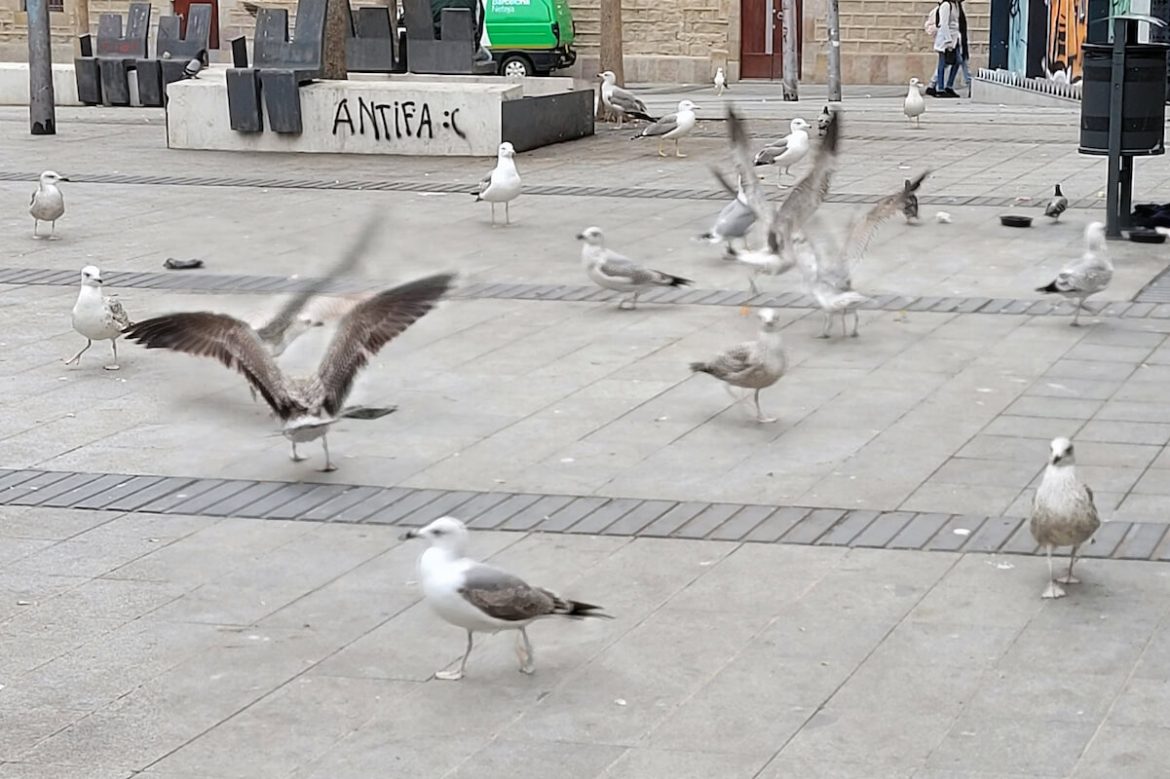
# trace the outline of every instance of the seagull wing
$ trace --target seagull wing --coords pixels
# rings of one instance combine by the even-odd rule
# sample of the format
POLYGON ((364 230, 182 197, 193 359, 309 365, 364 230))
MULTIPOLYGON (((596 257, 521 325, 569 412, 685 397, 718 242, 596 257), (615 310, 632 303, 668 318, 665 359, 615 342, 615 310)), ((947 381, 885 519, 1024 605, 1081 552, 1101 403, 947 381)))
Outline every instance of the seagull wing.
POLYGON ((720 379, 725 380, 734 377, 756 366, 755 344, 750 342, 733 346, 705 364, 703 370, 720 379))
POLYGON ((463 573, 463 582, 458 592, 469 603, 489 616, 499 620, 520 622, 555 613, 557 606, 557 598, 547 590, 531 586, 518 577, 496 568, 481 564, 474 564, 463 573))
POLYGON ((124 332, 125 338, 142 344, 148 349, 164 348, 197 356, 213 357, 231 369, 239 371, 260 394, 281 419, 287 419, 295 413, 304 410, 302 404, 290 396, 284 375, 258 335, 248 324, 229 315, 210 312, 184 312, 152 318, 133 325, 124 332))
POLYGON ((645 137, 652 137, 664 135, 678 128, 678 115, 676 113, 664 116, 653 123, 643 128, 642 131, 634 138, 645 137))
POLYGON ((647 113, 647 108, 644 102, 632 93, 618 86, 614 86, 610 96, 610 102, 623 111, 627 113, 647 113))
POLYGON ((344 317, 318 370, 318 376, 324 392, 323 406, 329 414, 338 414, 351 388, 356 375, 380 349, 432 309, 453 283, 456 275, 447 273, 434 275, 404 284, 374 295, 356 306, 344 317))
POLYGON ((862 258, 868 246, 880 225, 892 216, 901 212, 910 198, 918 189, 931 171, 924 171, 906 184, 897 192, 883 197, 869 210, 864 218, 855 222, 850 229, 845 244, 842 261, 848 269, 862 258))
POLYGON ((110 316, 114 323, 118 325, 120 329, 124 330, 133 324, 121 303, 116 297, 106 297, 104 301, 109 312, 110 316))
POLYGON ((791 136, 785 136, 785 137, 767 145, 756 154, 753 160, 754 166, 760 166, 773 164, 776 158, 787 151, 789 142, 791 136))
POLYGON ((779 229, 787 236, 800 229, 804 223, 819 207, 827 195, 831 177, 836 167, 841 121, 841 112, 834 112, 830 117, 823 140, 814 155, 812 169, 796 184, 779 209, 777 220, 779 229))
MULTIPOLYGON (((776 211, 768 202, 754 170, 754 160, 749 147, 749 142, 744 122, 729 105, 727 112, 727 121, 732 152, 738 180, 748 207, 752 210, 756 218, 768 226, 770 247, 774 239, 772 235, 776 211)), ((721 184, 735 197, 739 197, 740 191, 731 187, 721 173, 714 171, 721 184)))
POLYGON ((311 325, 320 325, 341 319, 361 303, 372 297, 373 293, 360 293, 351 295, 333 296, 319 296, 308 302, 302 311, 300 318, 311 325))
POLYGON ((607 250, 604 261, 597 268, 603 275, 638 285, 673 285, 687 280, 642 266, 619 254, 607 250))

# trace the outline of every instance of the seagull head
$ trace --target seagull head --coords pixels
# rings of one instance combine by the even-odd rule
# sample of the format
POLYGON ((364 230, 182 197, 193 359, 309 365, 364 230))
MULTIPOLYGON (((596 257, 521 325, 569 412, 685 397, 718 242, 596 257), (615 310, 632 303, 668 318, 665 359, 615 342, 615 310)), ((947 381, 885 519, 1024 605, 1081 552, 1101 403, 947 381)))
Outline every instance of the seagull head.
POLYGON ((798 131, 808 130, 810 126, 803 118, 797 117, 790 122, 790 127, 793 132, 798 131))
POLYGON ((1068 438, 1059 437, 1052 440, 1050 445, 1051 451, 1050 461, 1051 465, 1059 467, 1066 466, 1071 466, 1075 464, 1073 445, 1068 438))
POLYGON ((498 154, 500 158, 513 158, 515 154, 514 146, 509 142, 502 142, 498 148, 498 154))
POLYGON ((681 100, 678 105, 678 112, 687 111, 699 111, 699 106, 689 100, 681 100))
POLYGON ((916 78, 911 78, 909 82, 910 86, 915 87, 919 86, 921 84, 920 83, 919 79, 915 77, 916 78))
POLYGON ((608 84, 616 84, 616 76, 614 72, 607 70, 599 73, 597 77, 601 79, 608 84))
POLYGON ((591 226, 586 228, 578 234, 577 239, 585 242, 590 245, 597 246, 603 245, 604 241, 604 236, 602 231, 599 227, 591 226))
POLYGON ((779 322, 776 316, 775 310, 770 308, 763 308, 758 311, 758 315, 762 323, 762 328, 766 331, 770 332, 779 329, 779 322))
POLYGON ((435 520, 421 528, 408 530, 399 539, 404 540, 422 538, 427 539, 433 547, 439 547, 455 553, 461 553, 467 541, 468 533, 465 524, 454 517, 446 516, 435 520))
POLYGON ((55 184, 61 181, 70 181, 67 177, 62 176, 55 171, 47 170, 40 175, 39 180, 41 185, 50 185, 55 184))
POLYGON ((101 271, 97 266, 89 265, 83 268, 81 272, 81 282, 83 286, 100 287, 102 284, 101 271))

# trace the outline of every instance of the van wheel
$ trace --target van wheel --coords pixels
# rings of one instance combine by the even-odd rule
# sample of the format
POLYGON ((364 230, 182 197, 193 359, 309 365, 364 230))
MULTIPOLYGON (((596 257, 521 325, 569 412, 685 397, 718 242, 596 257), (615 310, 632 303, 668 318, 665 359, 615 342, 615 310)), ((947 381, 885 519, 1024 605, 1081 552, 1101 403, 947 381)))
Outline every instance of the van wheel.
POLYGON ((499 71, 501 75, 509 77, 527 77, 532 75, 534 71, 533 66, 527 58, 521 55, 510 55, 502 60, 499 71))

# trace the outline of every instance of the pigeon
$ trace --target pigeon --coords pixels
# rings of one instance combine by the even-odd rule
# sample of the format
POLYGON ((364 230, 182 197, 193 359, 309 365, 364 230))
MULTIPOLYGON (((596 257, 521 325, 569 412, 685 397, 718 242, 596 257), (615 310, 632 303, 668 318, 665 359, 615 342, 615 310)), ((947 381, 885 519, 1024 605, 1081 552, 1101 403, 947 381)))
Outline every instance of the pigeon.
POLYGON ((920 90, 920 81, 916 78, 911 78, 909 84, 908 92, 904 102, 903 112, 911 120, 915 122, 915 127, 920 127, 920 117, 926 110, 926 102, 920 90))
POLYGON ((776 165, 778 169, 778 182, 781 175, 789 174, 790 167, 798 163, 807 155, 810 148, 810 142, 808 133, 809 125, 804 119, 797 117, 790 122, 790 134, 768 145, 755 155, 753 162, 754 166, 776 165))
POLYGON ((692 372, 709 374, 731 386, 752 389, 758 422, 769 423, 777 419, 765 417, 760 406, 760 391, 775 384, 787 370, 787 359, 774 310, 767 308, 758 311, 762 324, 757 340, 739 344, 728 349, 708 362, 692 362, 689 367, 692 372))
POLYGON ((376 294, 353 308, 342 321, 314 375, 292 378, 283 372, 256 331, 245 322, 226 314, 203 311, 170 314, 142 321, 125 330, 124 335, 150 349, 163 348, 194 355, 212 357, 243 374, 249 383, 259 392, 283 424, 281 433, 292 443, 291 460, 301 462, 296 445, 321 438, 324 447, 326 473, 336 469, 331 460, 326 436, 333 424, 344 418, 363 418, 351 407, 344 406, 357 375, 378 351, 430 311, 453 284, 455 274, 435 274, 376 294))
POLYGON ((633 141, 641 138, 654 137, 658 138, 658 154, 661 158, 667 156, 662 147, 662 141, 667 140, 674 140, 676 148, 675 156, 681 158, 687 157, 680 152, 679 143, 680 139, 690 133, 695 128, 697 120, 695 113, 699 108, 691 100, 681 100, 678 105, 677 113, 666 115, 642 129, 642 131, 632 137, 633 141))
POLYGON ((112 346, 114 362, 102 367, 111 371, 119 369, 116 344, 116 340, 132 323, 120 302, 116 298, 103 295, 100 268, 90 265, 81 270, 81 285, 77 299, 72 311, 72 328, 88 340, 86 345, 72 357, 64 361, 66 365, 78 363, 82 355, 91 347, 94 340, 109 340, 112 346))
POLYGON ((628 116, 655 123, 655 118, 648 113, 645 103, 629 91, 616 85, 616 75, 611 71, 605 71, 597 75, 602 80, 601 93, 601 100, 617 117, 619 130, 624 117, 628 116))
POLYGON ((824 135, 831 120, 831 113, 830 108, 827 104, 817 119, 818 133, 821 137, 824 135))
POLYGON ((202 61, 198 58, 192 58, 184 68, 183 75, 183 79, 196 79, 203 67, 202 61))
POLYGON ((921 182, 920 180, 916 186, 910 179, 905 179, 904 184, 902 214, 907 224, 915 223, 918 219, 919 215, 919 202, 916 192, 921 182))
POLYGON ((1055 184, 1054 195, 1049 201, 1045 209, 1045 216, 1050 217, 1055 222, 1059 221, 1060 216, 1065 212, 1068 207, 1068 201, 1061 190, 1060 184, 1055 184))
POLYGON ((1078 548, 1093 535, 1100 525, 1092 490, 1076 478, 1073 445, 1067 438, 1052 439, 1050 459, 1034 498, 1030 523, 1030 531, 1036 542, 1045 548, 1048 562, 1049 582, 1041 597, 1047 599, 1061 598, 1067 593, 1058 584, 1074 584, 1080 582, 1072 575, 1078 548), (1068 574, 1061 577, 1054 576, 1052 555, 1054 548, 1060 546, 1071 546, 1068 574))
POLYGON ((619 302, 619 309, 635 309, 639 293, 654 287, 674 287, 692 284, 691 280, 643 267, 624 256, 606 248, 604 244, 604 236, 600 228, 593 226, 585 229, 576 237, 585 243, 582 248, 581 259, 586 272, 592 281, 604 288, 631 294, 619 302))
POLYGON ((723 67, 718 67, 713 80, 715 92, 717 96, 721 96, 726 88, 726 79, 723 67))
POLYGON ((64 215, 65 207, 63 196, 57 184, 62 181, 70 180, 50 170, 42 173, 39 178, 38 188, 33 192, 30 202, 29 213, 34 219, 34 237, 38 237, 38 227, 40 221, 49 221, 51 225, 51 236, 55 234, 55 222, 64 215))
POLYGON ((1104 224, 1095 221, 1087 226, 1084 233, 1085 251, 1081 258, 1065 266, 1051 283, 1035 290, 1047 294, 1057 294, 1077 301, 1072 326, 1079 326, 1079 314, 1087 298, 1107 288, 1113 276, 1114 268, 1106 253, 1104 224))
POLYGON ((485 201, 491 203, 491 224, 495 225, 495 209, 498 202, 504 202, 506 224, 510 224, 509 203, 521 193, 522 183, 515 164, 514 157, 515 153, 513 145, 509 142, 502 142, 498 148, 498 160, 496 166, 489 175, 482 179, 475 196, 475 202, 485 201))

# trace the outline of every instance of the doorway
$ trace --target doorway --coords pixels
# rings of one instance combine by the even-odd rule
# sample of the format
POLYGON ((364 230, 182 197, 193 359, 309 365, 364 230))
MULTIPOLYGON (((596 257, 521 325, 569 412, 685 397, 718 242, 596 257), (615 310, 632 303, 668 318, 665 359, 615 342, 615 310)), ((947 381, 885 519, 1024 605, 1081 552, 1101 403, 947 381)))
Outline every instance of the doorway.
POLYGON ((186 35, 186 22, 191 4, 198 3, 210 4, 211 8, 211 20, 209 38, 209 49, 214 50, 220 48, 219 35, 219 5, 218 0, 173 0, 173 13, 181 17, 181 35, 186 35))
MULTIPOLYGON (((741 0, 741 78, 777 80, 783 78, 782 36, 783 32, 781 0, 741 0)), ((797 38, 797 58, 799 69, 802 49, 801 30, 802 0, 796 0, 797 18, 794 28, 797 38)))

